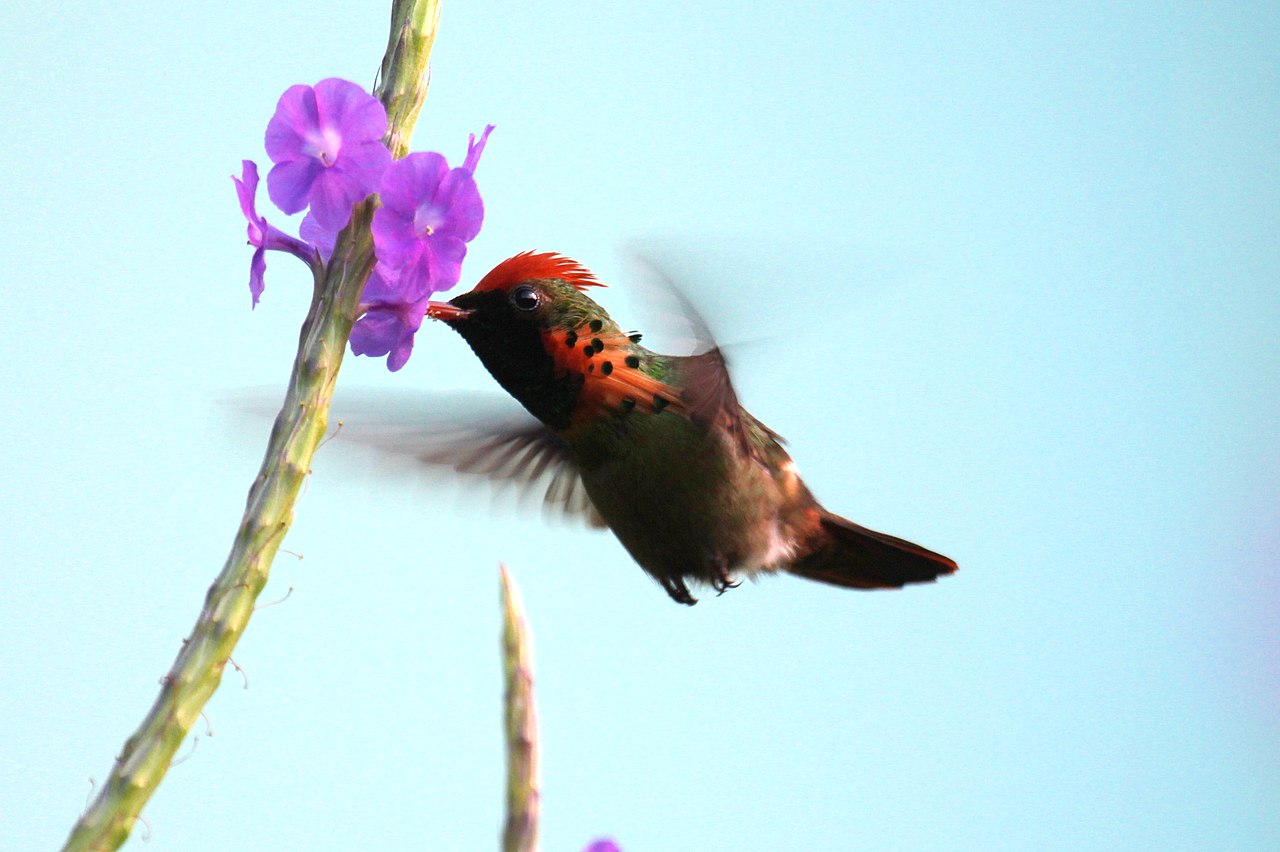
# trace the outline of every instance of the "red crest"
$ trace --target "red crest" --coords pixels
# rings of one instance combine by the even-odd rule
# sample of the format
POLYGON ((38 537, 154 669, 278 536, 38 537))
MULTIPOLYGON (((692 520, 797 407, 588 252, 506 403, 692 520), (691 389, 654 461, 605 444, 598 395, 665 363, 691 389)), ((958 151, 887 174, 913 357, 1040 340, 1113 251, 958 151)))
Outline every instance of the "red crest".
POLYGON ((475 291, 495 290, 505 290, 523 281, 543 279, 561 279, 581 291, 590 286, 603 286, 591 272, 574 260, 552 252, 540 253, 526 251, 509 258, 496 266, 475 286, 475 291))

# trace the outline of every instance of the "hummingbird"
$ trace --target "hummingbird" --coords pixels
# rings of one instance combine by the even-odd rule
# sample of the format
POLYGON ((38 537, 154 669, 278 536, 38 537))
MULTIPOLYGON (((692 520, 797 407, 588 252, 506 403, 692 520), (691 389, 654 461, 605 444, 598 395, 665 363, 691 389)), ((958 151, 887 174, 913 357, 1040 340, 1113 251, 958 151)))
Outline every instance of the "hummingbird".
POLYGON ((740 406, 722 353, 689 303, 672 289, 696 334, 711 348, 690 356, 663 355, 641 346, 641 334, 624 331, 587 292, 602 284, 578 262, 553 252, 519 253, 497 265, 471 291, 427 306, 426 316, 445 323, 462 337, 495 380, 534 417, 526 426, 491 435, 462 457, 426 459, 527 482, 551 476, 545 499, 612 531, 639 566, 679 604, 696 604, 689 585, 708 586, 719 594, 738 585, 736 578, 780 571, 836 586, 860 589, 894 588, 930 581, 958 570, 953 560, 908 541, 868 529, 824 509, 806 487, 779 436, 740 406))

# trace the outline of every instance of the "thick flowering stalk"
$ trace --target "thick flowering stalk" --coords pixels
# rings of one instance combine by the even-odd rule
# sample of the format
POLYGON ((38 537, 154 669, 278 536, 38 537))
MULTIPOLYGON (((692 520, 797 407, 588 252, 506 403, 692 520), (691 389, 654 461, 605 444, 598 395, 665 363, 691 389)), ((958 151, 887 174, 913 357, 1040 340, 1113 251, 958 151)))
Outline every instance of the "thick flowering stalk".
POLYGON ((537 849, 537 827, 539 812, 537 725, 532 685, 532 646, 520 593, 508 570, 503 565, 500 569, 503 612, 503 631, 502 638, 505 692, 504 709, 504 728, 507 745, 507 814, 503 832, 503 852, 526 852, 537 849))
MULTIPOLYGON (((174 754, 220 682, 225 667, 254 610, 255 600, 267 582, 270 565, 291 523, 295 500, 327 427, 328 408, 349 335, 359 307, 361 290, 375 263, 370 229, 373 201, 358 203, 346 228, 339 235, 327 266, 316 271, 316 285, 311 306, 302 328, 299 347, 283 407, 275 422, 261 469, 249 493, 246 510, 225 566, 208 591, 201 614, 169 673, 163 679, 159 696, 135 733, 127 740, 99 794, 75 825, 64 848, 70 850, 111 850, 125 842, 139 814, 166 774, 174 754)), ((391 116, 384 142, 398 147, 410 137, 426 84, 413 85, 408 78, 424 75, 438 9, 438 0, 393 0, 391 45, 382 67, 382 85, 376 93, 391 116), (405 100, 418 97, 416 106, 405 100)))

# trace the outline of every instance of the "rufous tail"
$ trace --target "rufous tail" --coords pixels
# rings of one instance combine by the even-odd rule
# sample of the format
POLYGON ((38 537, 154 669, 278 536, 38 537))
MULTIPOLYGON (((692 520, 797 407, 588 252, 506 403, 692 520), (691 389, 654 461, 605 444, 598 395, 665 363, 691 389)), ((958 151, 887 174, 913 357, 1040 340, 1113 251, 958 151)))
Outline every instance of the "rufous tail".
POLYGON ((951 559, 907 541, 866 528, 821 509, 820 530, 815 548, 787 569, 795 575, 837 586, 862 589, 897 588, 913 583, 932 582, 940 576, 955 572, 959 566, 951 559))

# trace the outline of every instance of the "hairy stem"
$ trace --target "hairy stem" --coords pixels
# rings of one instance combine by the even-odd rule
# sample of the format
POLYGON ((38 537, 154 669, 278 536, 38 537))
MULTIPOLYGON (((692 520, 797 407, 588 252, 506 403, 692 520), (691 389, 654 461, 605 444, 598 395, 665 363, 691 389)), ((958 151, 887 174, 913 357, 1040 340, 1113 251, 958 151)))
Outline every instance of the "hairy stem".
MULTIPOLYGON (((363 287, 375 263, 370 229, 375 202, 368 200, 355 207, 350 225, 340 234, 327 268, 316 270, 313 300, 301 330, 299 346, 283 407, 275 421, 260 471, 250 489, 245 512, 225 565, 209 589, 196 623, 162 684, 159 695, 136 732, 126 742, 100 792, 70 832, 65 850, 113 850, 125 843, 140 812, 166 774, 172 758, 219 683, 232 652, 246 628, 277 551, 292 522, 296 498, 327 427, 328 410, 363 287)), ((388 109, 390 124, 385 141, 397 156, 404 154, 426 90, 425 69, 438 15, 438 0, 394 0, 389 50, 382 66, 383 84, 376 93, 388 109)))
POLYGON ((537 849, 537 833, 539 810, 537 726, 532 683, 532 646, 520 593, 514 580, 504 566, 500 568, 503 610, 503 630, 502 639, 505 689, 504 714, 504 728, 507 745, 507 814, 502 837, 504 852, 529 852, 537 849))

